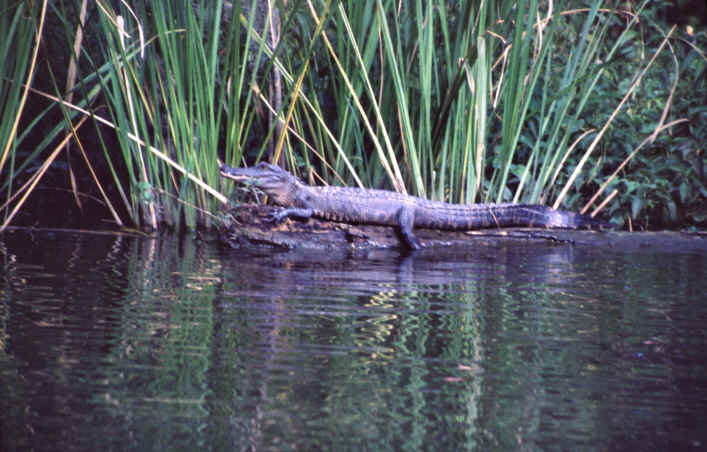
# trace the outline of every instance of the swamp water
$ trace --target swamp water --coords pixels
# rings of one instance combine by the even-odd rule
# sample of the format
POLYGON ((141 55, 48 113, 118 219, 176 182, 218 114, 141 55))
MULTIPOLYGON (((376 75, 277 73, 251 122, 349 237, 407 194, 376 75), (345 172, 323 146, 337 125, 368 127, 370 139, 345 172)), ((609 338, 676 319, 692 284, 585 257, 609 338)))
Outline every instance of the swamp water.
POLYGON ((519 241, 464 249, 434 248, 409 256, 391 249, 351 256, 346 253, 291 252, 262 248, 231 250, 208 241, 14 231, 0 235, 0 450, 49 450, 357 450, 705 450, 707 443, 707 252, 602 251, 584 246, 519 241))

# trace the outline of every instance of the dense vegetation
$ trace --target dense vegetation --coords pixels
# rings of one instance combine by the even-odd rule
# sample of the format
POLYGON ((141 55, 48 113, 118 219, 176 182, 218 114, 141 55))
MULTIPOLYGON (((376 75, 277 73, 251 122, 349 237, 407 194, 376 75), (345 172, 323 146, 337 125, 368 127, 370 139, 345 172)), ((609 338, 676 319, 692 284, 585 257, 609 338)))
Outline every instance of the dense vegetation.
POLYGON ((250 0, 247 8, 217 1, 195 6, 183 0, 119 2, 114 10, 107 2, 13 2, 3 7, 0 25, 9 38, 0 43, 0 203, 5 227, 31 198, 47 198, 37 187, 65 187, 73 196, 75 205, 96 204, 119 225, 195 227, 211 225, 232 184, 219 180, 217 159, 239 165, 265 158, 278 161, 311 183, 338 183, 387 188, 454 202, 533 202, 602 215, 632 229, 703 225, 707 219, 704 144, 707 140, 706 23, 671 23, 671 5, 658 2, 614 6, 608 2, 485 2, 436 0, 428 2, 289 0, 270 25, 264 1, 250 0), (273 39, 268 30, 280 28, 280 39, 273 39))

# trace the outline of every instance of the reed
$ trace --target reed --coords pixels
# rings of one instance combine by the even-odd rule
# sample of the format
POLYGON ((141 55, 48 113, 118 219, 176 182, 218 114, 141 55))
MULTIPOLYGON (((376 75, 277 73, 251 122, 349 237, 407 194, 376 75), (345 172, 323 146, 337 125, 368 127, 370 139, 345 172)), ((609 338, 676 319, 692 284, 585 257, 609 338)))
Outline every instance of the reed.
POLYGON ((26 103, 30 84, 34 74, 46 11, 47 1, 27 3, 22 2, 4 7, 0 12, 0 30, 3 30, 4 37, 0 46, 0 119, 0 183, 0 193, 4 193, 4 200, 0 199, 0 209, 3 213, 3 220, 0 226, 0 233, 6 227, 26 198, 27 188, 19 189, 15 186, 16 174, 23 171, 37 157, 36 153, 32 153, 24 162, 18 162, 17 153, 23 138, 36 122, 31 124, 23 133, 18 131, 19 121, 26 103), (14 201, 14 207, 9 210, 14 201))
MULTIPOLYGON (((103 48, 105 61, 111 62, 99 78, 120 146, 120 154, 127 168, 129 183, 129 198, 125 201, 134 221, 157 229, 163 223, 178 227, 183 225, 190 229, 200 225, 209 226, 212 220, 208 212, 216 210, 220 198, 212 196, 205 187, 218 187, 218 152, 223 146, 228 160, 240 158, 241 139, 247 116, 242 114, 240 105, 243 88, 243 71, 240 54, 240 21, 232 21, 222 29, 223 2, 211 2, 198 9, 182 2, 165 2, 149 5, 137 1, 133 11, 123 2, 118 11, 102 4, 101 25, 106 44, 103 48)), ((117 155, 105 148, 106 159, 114 159, 117 155)), ((241 5, 236 3, 234 13, 239 14, 241 5)))
POLYGON ((548 202, 558 190, 559 174, 573 169, 566 166, 577 159, 567 157, 578 149, 572 139, 583 132, 581 119, 584 106, 603 70, 597 61, 610 58, 631 31, 636 15, 626 26, 608 55, 600 55, 609 22, 604 16, 618 12, 600 9, 601 1, 587 9, 568 11, 551 9, 555 3, 519 2, 412 2, 403 4, 378 0, 367 4, 373 8, 357 8, 355 2, 341 2, 331 21, 332 35, 338 36, 338 47, 326 46, 333 63, 330 70, 345 82, 333 91, 339 108, 337 141, 355 163, 358 176, 375 186, 384 185, 423 196, 455 202, 548 202), (584 17, 579 34, 568 44, 566 39, 557 39, 559 30, 573 29, 564 21, 584 17), (367 136, 355 133, 365 129, 367 136), (352 108, 364 104, 367 108, 352 108))

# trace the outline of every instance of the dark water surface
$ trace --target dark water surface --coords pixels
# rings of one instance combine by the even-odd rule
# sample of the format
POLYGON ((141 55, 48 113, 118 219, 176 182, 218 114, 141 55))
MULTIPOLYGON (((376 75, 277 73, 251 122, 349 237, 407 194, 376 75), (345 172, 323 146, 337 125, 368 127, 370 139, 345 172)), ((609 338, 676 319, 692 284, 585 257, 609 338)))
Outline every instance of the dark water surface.
POLYGON ((204 241, 84 235, 13 232, 0 235, 0 450, 50 450, 437 450, 704 450, 707 446, 707 255, 699 253, 606 252, 581 246, 516 243, 472 249, 427 249, 411 257, 395 251, 378 251, 359 256, 333 253, 296 253, 266 249, 228 250, 204 241))

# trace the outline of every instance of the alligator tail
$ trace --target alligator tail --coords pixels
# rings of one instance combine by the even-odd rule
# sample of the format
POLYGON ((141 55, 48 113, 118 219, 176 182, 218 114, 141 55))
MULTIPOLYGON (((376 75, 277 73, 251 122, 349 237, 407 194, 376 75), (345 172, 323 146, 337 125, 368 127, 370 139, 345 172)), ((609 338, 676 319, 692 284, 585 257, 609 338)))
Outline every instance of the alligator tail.
POLYGON ((545 227, 556 228, 579 229, 604 230, 616 228, 612 223, 573 212, 555 210, 548 207, 540 206, 531 206, 534 207, 539 207, 544 210, 544 214, 547 222, 545 227))

